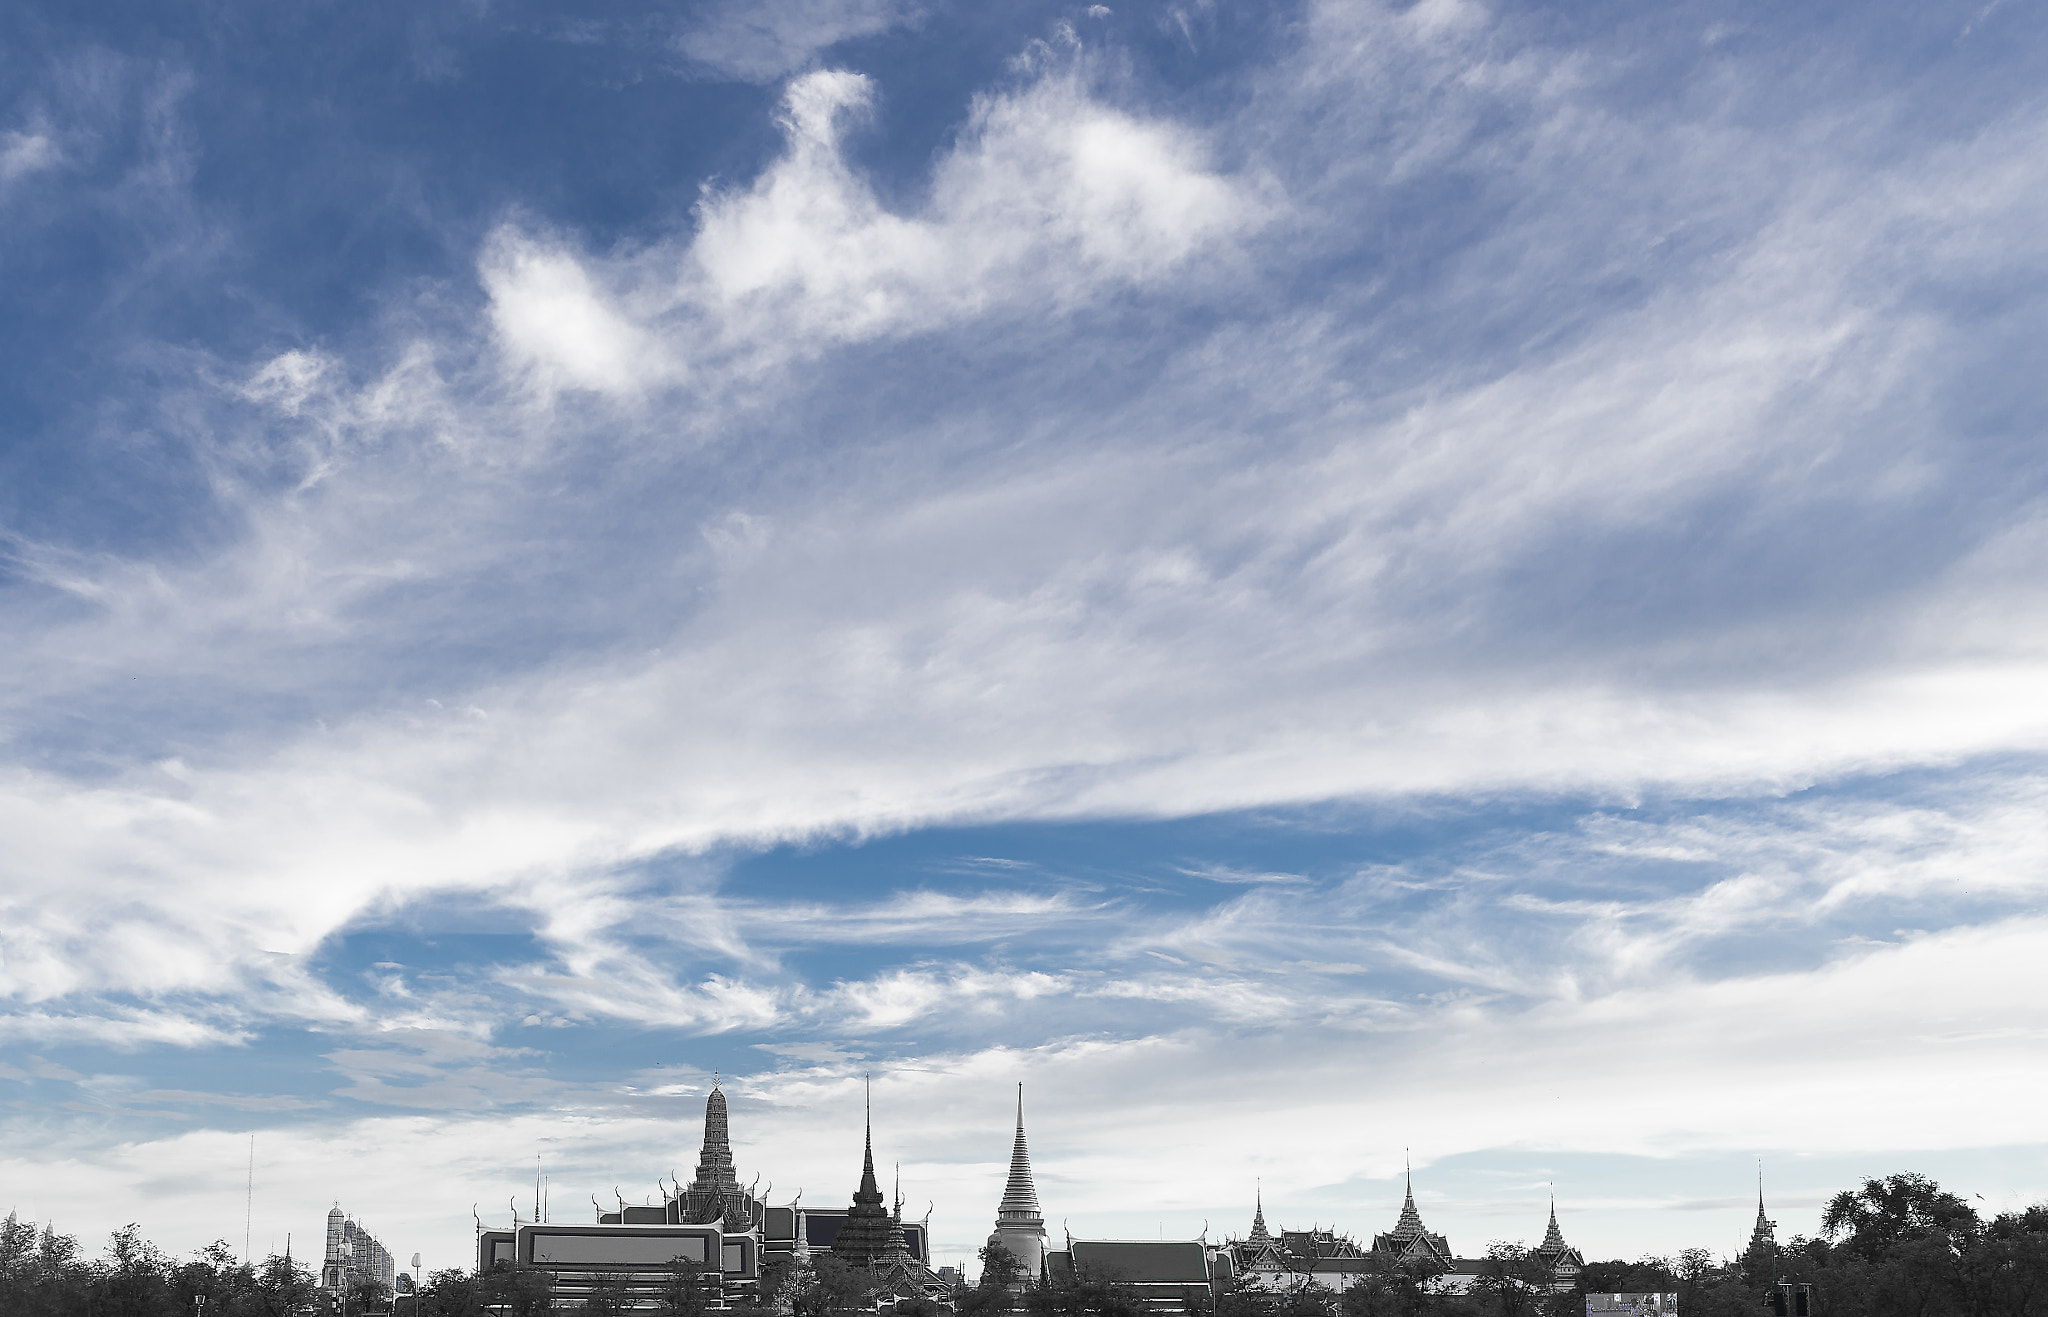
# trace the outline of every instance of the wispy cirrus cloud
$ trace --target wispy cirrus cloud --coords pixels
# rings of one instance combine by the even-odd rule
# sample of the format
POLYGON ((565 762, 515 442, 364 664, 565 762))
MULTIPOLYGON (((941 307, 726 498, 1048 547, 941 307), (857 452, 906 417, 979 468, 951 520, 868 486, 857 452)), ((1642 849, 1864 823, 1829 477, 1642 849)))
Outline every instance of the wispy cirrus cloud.
MULTIPOLYGON (((1915 76, 1783 17, 1773 42, 1707 41, 1679 14, 1622 35, 1557 27, 1515 9, 1435 0, 1406 8, 1314 4, 1236 52, 1186 26, 1189 67, 1045 20, 947 128, 889 154, 882 98, 918 61, 809 68, 848 37, 920 41, 903 8, 708 10, 684 49, 733 78, 796 77, 749 117, 782 133, 738 173, 681 175, 657 211, 612 224, 535 194, 442 230, 456 273, 385 285, 347 333, 162 331, 106 427, 155 437, 162 521, 129 538, 37 516, 8 527, 0 792, 0 1030, 88 1075, 65 1047, 229 1058, 327 1030, 275 1118, 357 1108, 418 1114, 331 1133, 337 1145, 459 1143, 436 1167, 486 1183, 478 1158, 558 1104, 597 1162, 637 1139, 650 1051, 788 1063, 759 1077, 761 1102, 820 1113, 851 1097, 855 1063, 901 1068, 905 1113, 961 1112, 1023 1071, 1070 1085, 1071 1186, 1094 1175, 1177 1204, 1206 1191, 1182 1176, 1249 1107, 1190 1114, 1185 1093, 1254 1093, 1285 1107, 1260 1158, 1312 1189, 1382 1172, 1407 1136, 1453 1150, 1882 1145, 1886 1119, 1928 1128, 1941 1074, 1998 1094, 1978 1138, 2022 1140, 2034 1012, 2042 691, 2040 468, 2028 444, 2044 256, 2043 104, 1996 53, 1915 76), (749 885, 736 858, 807 846, 830 858, 945 829, 985 830, 929 866, 749 885), (1142 855, 1075 861, 1053 829, 1197 820, 1142 855), (1756 1057, 1810 1057, 1795 1090, 1745 1088, 1756 1057), (1814 1116, 1877 1084, 1897 1100, 1836 1125, 1814 1116), (1660 1106, 1615 1079, 1651 1056, 1660 1106), (1159 1138, 1115 1148, 1104 1111, 1159 1138), (1001 826, 1040 830, 1012 853, 988 843, 1001 826)), ((200 205, 203 79, 136 77, 134 187, 179 220, 149 259, 199 266, 231 207, 200 205)), ((130 1077, 105 1090, 187 1108, 255 1085, 130 1077)), ((919 1135, 971 1198, 965 1115, 919 1135)))
POLYGON ((679 50, 692 62, 718 74, 748 81, 769 82, 806 67, 820 53, 845 41, 875 35, 917 20, 923 7, 908 0, 793 0, 771 6, 719 0, 689 19, 675 40, 679 50))

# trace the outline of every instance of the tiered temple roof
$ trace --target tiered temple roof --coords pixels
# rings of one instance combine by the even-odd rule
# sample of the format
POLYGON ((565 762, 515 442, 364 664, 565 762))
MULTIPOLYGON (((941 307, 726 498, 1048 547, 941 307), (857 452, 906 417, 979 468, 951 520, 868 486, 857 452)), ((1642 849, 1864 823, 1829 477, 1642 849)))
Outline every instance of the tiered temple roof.
POLYGON ((1762 1168, 1759 1162, 1758 1175, 1758 1210, 1747 1252, 1774 1251, 1776 1247, 1775 1234, 1775 1222, 1768 1218, 1764 1202, 1762 1168))
POLYGON ((1551 1197, 1548 1226, 1542 1241, 1532 1252, 1544 1262, 1551 1275, 1552 1290, 1560 1292, 1570 1287, 1584 1268, 1584 1260, 1579 1251, 1564 1240, 1557 1218, 1554 1192, 1551 1197))
POLYGON ((1251 1230, 1244 1242, 1248 1245, 1258 1245, 1270 1243, 1272 1239, 1263 1216, 1262 1186, 1255 1188, 1255 1215, 1251 1230))
POLYGON ((866 1124, 863 1172, 852 1205, 831 1246, 835 1255, 855 1265, 870 1266, 889 1255, 901 1232, 885 1206, 873 1168, 871 1111, 866 1124))
POLYGON ((894 1211, 885 1209, 873 1165, 871 1100, 866 1128, 862 1178, 849 1212, 832 1241, 831 1252, 838 1258, 868 1270, 870 1291, 884 1308, 896 1301, 913 1297, 936 1299, 946 1294, 948 1286, 911 1252, 903 1223, 899 1168, 894 1211))
POLYGON ((1447 1268, 1453 1265, 1454 1259, 1445 1237, 1428 1231, 1423 1223, 1413 1197, 1411 1171, 1408 1175, 1403 1207, 1394 1229, 1375 1237, 1372 1243, 1372 1251, 1389 1255, 1400 1263, 1423 1262, 1447 1268))

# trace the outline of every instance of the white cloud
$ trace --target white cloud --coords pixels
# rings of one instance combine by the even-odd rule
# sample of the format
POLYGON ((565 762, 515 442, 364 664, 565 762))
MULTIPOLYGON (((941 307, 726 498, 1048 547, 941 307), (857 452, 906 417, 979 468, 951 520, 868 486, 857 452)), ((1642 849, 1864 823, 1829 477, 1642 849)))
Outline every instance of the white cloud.
MULTIPOLYGON (((855 1056, 734 1080, 736 1161, 776 1184, 776 1199, 831 1203, 850 1191, 859 1171, 861 1070, 874 1068, 877 1155, 902 1162, 907 1197, 936 1200, 938 1246, 947 1256, 971 1252, 1001 1191, 1014 1082, 1022 1078, 1042 1200, 1078 1234, 1124 1234, 1141 1221, 1175 1233, 1242 1228, 1217 1216, 1263 1175, 1268 1206, 1366 1234, 1392 1217, 1403 1148, 1413 1148, 1430 1223, 1466 1250, 1542 1224, 1498 1220, 1498 1201, 1443 1197, 1438 1166, 1469 1152, 1552 1165, 1574 1242, 1602 1257, 1697 1243, 1733 1251, 1747 1231, 1742 1194, 1756 1149, 1797 1148, 1811 1160, 1899 1147, 1904 1124, 1919 1167, 1943 1174, 1959 1149, 2034 1146, 2044 1001, 2037 918, 1873 950, 1820 972, 1773 974, 1705 986, 1674 978, 1593 1003, 1559 1003, 1498 1018, 1452 1002, 1397 1030, 1333 1036, 1318 1021, 1286 1023, 1227 1043, 1204 1033, 927 1053, 880 1066, 855 1056), (1650 1195, 1621 1178, 1615 1162, 1647 1158, 1650 1195), (1953 1120, 1958 1093, 1969 1093, 1970 1120, 1953 1120)), ((694 1152, 702 1086, 684 1084, 667 1097, 584 1091, 575 1111, 507 1112, 484 1120, 446 1110, 306 1131, 284 1126, 258 1132, 257 1246, 271 1231, 310 1230, 335 1198, 437 1265, 467 1256, 472 1202, 488 1222, 505 1220, 508 1195, 530 1204, 535 1151, 543 1152, 558 1219, 578 1219, 618 1184, 632 1200, 694 1152)), ((0 1174, 32 1189, 23 1213, 77 1228, 116 1185, 149 1234, 175 1249, 194 1248, 239 1213, 246 1142, 240 1134, 199 1131, 102 1150, 67 1137, 15 1148, 0 1174)), ((448 1100, 490 1101, 458 1067, 448 1100)), ((1786 1157, 1773 1183, 1804 1185, 1808 1174, 1786 1157)), ((1812 1213, 1779 1212, 1784 1228, 1812 1230, 1812 1213)), ((431 1083, 442 1070, 411 1067, 431 1083)))
POLYGON ((1170 122, 1144 119, 1096 100, 1078 65, 1062 61, 1015 92, 981 97, 958 141, 935 166, 929 201, 915 214, 891 213, 845 158, 840 139, 843 122, 868 107, 874 88, 861 74, 826 69, 798 77, 786 90, 781 116, 788 148, 752 185, 706 196, 691 240, 619 263, 598 263, 509 229, 499 232, 483 262, 494 325, 515 358, 567 386, 624 394, 674 381, 682 361, 697 371, 694 389, 709 393, 838 344, 922 333, 990 314, 1067 311, 1120 288, 1156 281, 1260 223, 1267 205, 1256 183, 1214 173, 1195 134, 1170 122), (607 295, 594 271, 602 266, 629 294, 607 295))
POLYGON ((46 132, 25 133, 15 129, 0 134, 0 186, 8 185, 25 176, 54 167, 62 161, 62 154, 53 138, 46 132))
POLYGON ((769 3, 724 0, 701 9, 677 39, 678 48, 692 61, 725 76, 752 82, 769 82, 802 68, 821 52, 844 41, 872 36, 915 21, 921 13, 920 7, 905 0, 773 0, 769 3))
MULTIPOLYGON (((1945 307, 1948 292, 2024 282, 2044 264, 2042 119, 2026 109, 1952 139, 1870 142, 1838 106, 1765 127, 1698 105, 1616 106, 1595 58, 1531 46, 1474 5, 1318 8, 1303 48, 1202 126, 1148 108, 1078 57, 1048 55, 981 99, 917 188, 878 189, 841 139, 876 89, 857 73, 814 70, 788 86, 785 151, 756 178, 706 192, 689 231, 641 250, 594 254, 575 236, 508 224, 479 255, 485 319, 439 336, 408 325, 376 368, 303 349, 272 356, 189 410, 225 530, 175 553, 131 557, 8 534, 21 577, 62 600, 10 613, 0 926, 11 1039, 227 1047, 280 1020, 503 1041, 619 1020, 693 1033, 898 1032, 959 1022, 930 1093, 960 1100, 1020 1063, 976 1030, 1098 1035, 1034 1059, 1071 1081, 1069 1177, 1131 1186, 1136 1200, 1192 1203, 1211 1190, 1178 1173, 1232 1142, 1220 1115, 1183 1110, 1249 1034, 1295 1029, 1227 1074, 1247 1092, 1287 1094, 1286 1129, 1226 1172, 1330 1165, 1329 1129, 1356 1166, 1388 1169, 1393 1148, 1891 1146, 1882 1119, 1956 1139, 2023 1141, 2040 991, 2016 908, 2039 896, 2039 787, 2018 773, 1955 768, 2048 746, 2041 515, 2033 474, 1957 409, 1972 363, 2016 378, 2039 337, 1945 307), (719 894, 706 856, 751 846, 985 820, 1168 815, 1360 796, 1755 796, 1901 766, 1948 774, 1957 799, 1750 808, 1654 825, 1608 818, 1580 838, 1485 858, 1513 873, 1674 861, 1702 876, 1653 891, 1511 890, 1500 872, 1370 874, 1337 895, 1229 868, 1250 889, 1197 916, 1147 920, 1058 884, 1007 894, 985 881, 840 905, 719 894), (523 913, 541 948, 451 986, 400 976, 360 1002, 305 967, 337 931, 451 891, 523 913), (1738 972, 1717 955, 1747 931, 1791 925, 1825 942, 1795 969, 1738 972), (961 946, 1087 929, 1080 967, 1038 947, 878 963, 941 928, 961 946), (790 945, 861 949, 860 966, 821 984, 783 965, 790 945), (1441 880, 1456 898, 1397 921, 1378 881, 1441 880), (1992 1095, 1981 1127, 1942 1121, 1937 1075, 1992 1095), (1756 1058, 1799 1057, 1786 1084, 1751 1085, 1756 1058), (638 874, 654 858, 702 869, 665 887, 638 874), (1106 1109, 1156 1142, 1111 1148, 1106 1109), (1502 908, 1549 933, 1506 937, 1502 908)), ((356 1044, 334 1050, 358 1097, 388 1106, 602 1100, 490 1056, 422 1062, 356 1044)), ((899 11, 839 11, 699 58, 759 77, 899 11)), ((342 1137, 486 1146, 527 1117, 388 1124, 342 1137)), ((781 1090, 793 1110, 846 1078, 836 1071, 781 1090)))
POLYGON ((609 302, 583 266, 565 252, 550 249, 509 229, 496 233, 480 267, 484 285, 490 295, 492 323, 513 360, 539 370, 543 385, 621 392, 658 380, 670 370, 643 332, 609 302))

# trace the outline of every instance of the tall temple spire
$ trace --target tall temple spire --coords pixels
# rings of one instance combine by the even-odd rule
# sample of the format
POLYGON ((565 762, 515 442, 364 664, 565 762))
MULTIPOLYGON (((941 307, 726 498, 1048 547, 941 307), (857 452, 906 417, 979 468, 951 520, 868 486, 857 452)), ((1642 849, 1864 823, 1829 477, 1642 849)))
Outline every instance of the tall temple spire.
POLYGON ((1256 1185, 1255 1190, 1255 1217, 1247 1242, 1256 1244, 1270 1242, 1271 1237, 1263 1216, 1262 1195, 1262 1185, 1256 1185))
POLYGON ((1409 1161, 1407 1150, 1404 1149, 1404 1173, 1406 1185, 1404 1203, 1393 1234, 1396 1238, 1405 1238, 1424 1233, 1424 1227, 1414 1201, 1412 1186, 1412 1166, 1409 1161))
POLYGON ((1775 1222, 1767 1218, 1763 1192, 1763 1174, 1760 1158, 1758 1164, 1758 1211, 1749 1248, 1754 1249, 1761 1247, 1775 1248, 1775 1222))
POLYGON ((1022 1111, 1022 1082, 1018 1084, 1017 1113, 1012 1155, 1008 1180, 998 1211, 998 1225, 1012 1224, 1044 1227, 1031 1170, 1022 1111))
POLYGON ((1550 1207, 1548 1229, 1537 1251, 1542 1252, 1553 1250, 1562 1252, 1567 1246, 1563 1239, 1557 1218, 1554 1191, 1553 1186, 1550 1196, 1550 1207))
POLYGON ((847 1217, 831 1245, 834 1254, 858 1265, 869 1265, 890 1253, 894 1231, 875 1173, 872 1142, 872 1104, 870 1076, 867 1085, 867 1114, 864 1124, 864 1158, 862 1176, 847 1217))
POLYGON ((1424 1225, 1414 1199, 1412 1161, 1404 1148, 1404 1194, 1403 1203, 1397 1222, 1391 1230, 1373 1237, 1372 1251, 1403 1261, 1426 1258, 1449 1267, 1453 1257, 1448 1243, 1442 1235, 1429 1232, 1424 1225))
POLYGON ((1564 1240, 1558 1221, 1554 1185, 1550 1193, 1550 1208, 1548 1226, 1541 1243, 1532 1251, 1532 1255, 1548 1270, 1549 1287, 1553 1293, 1561 1293, 1572 1286, 1583 1271, 1585 1265, 1583 1255, 1564 1240))
POLYGON ((1046 1248, 1046 1233, 1031 1169, 1023 1117, 1022 1082, 1018 1086, 1015 1132, 1008 1180, 999 1205, 995 1228, 988 1242, 1003 1246, 1022 1263, 1024 1281, 1036 1281, 1043 1267, 1046 1248))

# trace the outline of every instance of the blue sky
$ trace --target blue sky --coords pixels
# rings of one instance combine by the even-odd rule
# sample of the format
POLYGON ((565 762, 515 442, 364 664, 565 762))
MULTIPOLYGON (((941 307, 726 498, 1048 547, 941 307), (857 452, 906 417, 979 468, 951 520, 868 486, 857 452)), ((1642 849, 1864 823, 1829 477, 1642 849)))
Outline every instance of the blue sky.
POLYGON ((1916 1168, 2000 1208, 2048 1197, 2042 1134, 2048 783, 2048 370, 2048 27, 2029 6, 916 3, 251 5, 16 5, 0 22, 0 1087, 0 1198, 88 1236, 133 1220, 176 1249, 239 1236, 250 1136, 256 1139, 255 1247, 311 1238, 337 1198, 402 1254, 450 1264, 543 1163, 556 1203, 644 1193, 692 1160, 710 1071, 727 1075, 741 1167, 810 1202, 841 1200, 856 1180, 859 1075, 876 1074, 877 1140, 949 1258, 972 1252, 999 1195, 1013 1084, 1026 1082, 1046 1212, 1082 1235, 1241 1231, 1259 1184, 1272 1219, 1372 1233, 1392 1220, 1405 1155, 1427 1220, 1465 1253, 1541 1231, 1546 1194, 1590 1257, 1742 1245, 1758 1157, 1788 1231, 1856 1176, 1916 1168))

